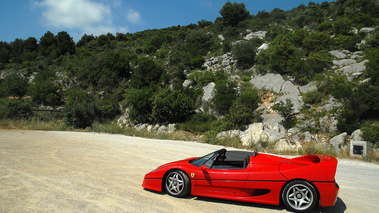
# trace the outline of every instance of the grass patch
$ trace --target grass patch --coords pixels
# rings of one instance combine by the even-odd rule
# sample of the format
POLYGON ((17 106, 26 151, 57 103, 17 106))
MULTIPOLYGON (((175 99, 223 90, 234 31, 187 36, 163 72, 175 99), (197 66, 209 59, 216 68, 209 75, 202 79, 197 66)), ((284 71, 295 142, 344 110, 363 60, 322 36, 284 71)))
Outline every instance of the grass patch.
POLYGON ((302 145, 302 149, 301 147, 298 151, 298 153, 301 155, 315 154, 320 155, 326 155, 337 156, 337 154, 333 147, 326 147, 326 148, 321 146, 317 147, 315 143, 310 142, 302 145))

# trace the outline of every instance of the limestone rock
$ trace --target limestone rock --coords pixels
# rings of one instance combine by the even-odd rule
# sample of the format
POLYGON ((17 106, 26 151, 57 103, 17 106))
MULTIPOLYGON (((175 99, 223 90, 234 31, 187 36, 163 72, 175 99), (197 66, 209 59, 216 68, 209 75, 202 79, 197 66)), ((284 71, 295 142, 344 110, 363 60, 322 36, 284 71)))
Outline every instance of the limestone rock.
POLYGON ((364 140, 362 136, 363 133, 362 132, 360 129, 357 129, 357 130, 353 132, 351 136, 351 140, 358 141, 362 141, 364 140))
POLYGON ((347 133, 345 133, 347 132, 343 133, 332 138, 329 143, 332 145, 336 152, 339 152, 342 147, 344 146, 347 139, 347 133))
POLYGON ((213 93, 215 85, 216 84, 212 82, 210 83, 206 86, 203 89, 204 93, 202 99, 203 102, 208 102, 214 97, 214 93, 213 93))

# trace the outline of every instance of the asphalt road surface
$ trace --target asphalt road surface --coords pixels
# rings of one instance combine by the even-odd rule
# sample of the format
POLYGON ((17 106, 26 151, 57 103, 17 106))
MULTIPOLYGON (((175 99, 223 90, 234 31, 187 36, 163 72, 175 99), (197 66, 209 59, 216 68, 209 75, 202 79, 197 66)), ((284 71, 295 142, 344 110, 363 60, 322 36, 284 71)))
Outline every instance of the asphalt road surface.
MULTIPOLYGON (((191 142, 158 140, 107 134, 64 132, 29 131, 15 130, 0 130, 0 212, 171 212, 287 212, 283 206, 274 206, 189 196, 185 198, 174 198, 164 193, 160 193, 144 190, 141 186, 144 175, 158 166, 165 163, 193 156, 200 156, 221 148, 220 146, 191 142)), ((313 212, 379 212, 379 165, 350 160, 339 160, 336 179, 340 186, 339 197, 335 206, 325 208, 319 207, 313 212)))

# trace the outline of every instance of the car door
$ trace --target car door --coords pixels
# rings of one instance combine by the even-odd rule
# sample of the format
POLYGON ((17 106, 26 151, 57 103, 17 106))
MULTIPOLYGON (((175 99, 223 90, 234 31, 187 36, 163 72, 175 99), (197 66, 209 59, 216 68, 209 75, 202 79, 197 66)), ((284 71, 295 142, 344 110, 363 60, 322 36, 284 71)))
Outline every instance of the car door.
POLYGON ((195 177, 195 184, 192 189, 192 194, 194 195, 214 197, 237 197, 243 188, 249 175, 250 170, 251 166, 247 166, 247 168, 243 169, 221 169, 203 168, 197 171, 195 177))

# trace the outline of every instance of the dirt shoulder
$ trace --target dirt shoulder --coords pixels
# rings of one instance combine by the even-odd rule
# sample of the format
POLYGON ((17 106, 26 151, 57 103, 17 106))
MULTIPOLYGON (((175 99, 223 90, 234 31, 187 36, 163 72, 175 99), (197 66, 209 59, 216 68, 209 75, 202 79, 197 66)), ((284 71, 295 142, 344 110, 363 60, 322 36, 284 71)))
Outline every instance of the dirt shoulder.
MULTIPOLYGON (((245 212, 249 211, 260 212, 286 212, 282 206, 277 207, 257 204, 227 201, 206 198, 190 197, 182 199, 171 197, 166 194, 144 190, 141 186, 144 175, 158 166, 168 162, 194 156, 200 156, 220 148, 220 146, 191 142, 146 139, 117 135, 89 133, 0 130, 0 212, 192 212, 245 212)), ((336 206, 328 208, 318 208, 317 211, 328 212, 342 212, 346 210, 352 210, 348 212, 373 212, 378 207, 374 200, 379 194, 379 186, 378 182, 379 166, 357 162, 360 171, 350 171, 358 166, 348 167, 350 161, 345 160, 340 163, 336 178, 341 187, 340 196, 336 206)))

